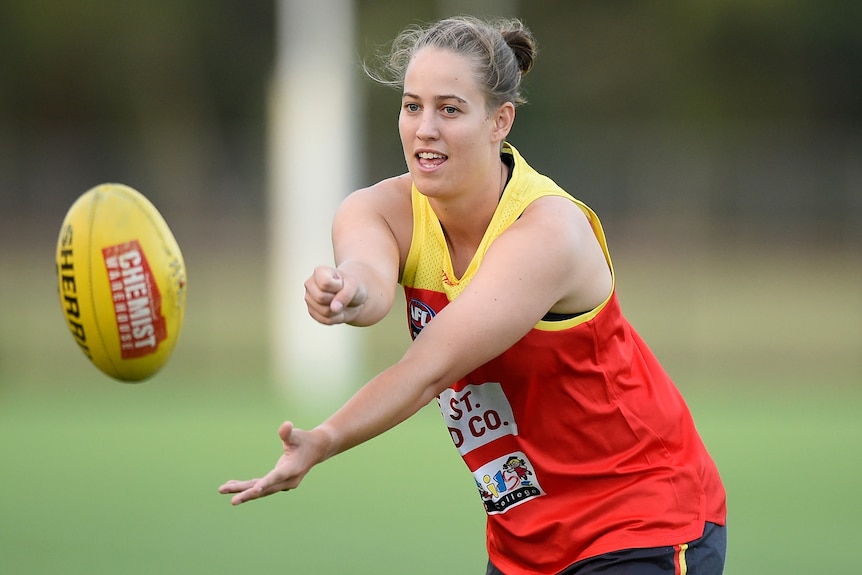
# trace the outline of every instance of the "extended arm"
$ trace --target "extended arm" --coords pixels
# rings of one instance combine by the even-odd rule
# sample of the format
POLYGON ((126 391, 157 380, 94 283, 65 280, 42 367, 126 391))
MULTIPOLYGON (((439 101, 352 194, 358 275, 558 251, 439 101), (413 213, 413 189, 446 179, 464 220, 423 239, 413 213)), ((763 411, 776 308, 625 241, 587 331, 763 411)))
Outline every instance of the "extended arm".
POLYGON ((536 202, 519 221, 497 239, 486 255, 480 270, 466 289, 425 327, 401 360, 368 382, 341 409, 311 431, 294 430, 290 424, 283 425, 280 432, 284 446, 284 454, 271 472, 260 480, 229 482, 220 488, 223 493, 236 493, 232 500, 236 504, 295 487, 313 465, 366 441, 404 421, 461 377, 505 351, 527 333, 546 312, 564 301, 567 306, 589 308, 599 304, 609 293, 611 277, 584 215, 566 199, 536 202))

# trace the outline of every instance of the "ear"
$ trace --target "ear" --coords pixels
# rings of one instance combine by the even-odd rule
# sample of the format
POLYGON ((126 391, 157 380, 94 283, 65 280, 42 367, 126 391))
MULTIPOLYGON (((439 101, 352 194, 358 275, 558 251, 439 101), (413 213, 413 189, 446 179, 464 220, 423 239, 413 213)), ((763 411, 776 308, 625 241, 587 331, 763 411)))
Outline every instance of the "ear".
POLYGON ((508 135, 513 125, 515 117, 515 107, 513 103, 509 102, 504 102, 492 115, 493 125, 492 138, 496 141, 502 142, 508 135))

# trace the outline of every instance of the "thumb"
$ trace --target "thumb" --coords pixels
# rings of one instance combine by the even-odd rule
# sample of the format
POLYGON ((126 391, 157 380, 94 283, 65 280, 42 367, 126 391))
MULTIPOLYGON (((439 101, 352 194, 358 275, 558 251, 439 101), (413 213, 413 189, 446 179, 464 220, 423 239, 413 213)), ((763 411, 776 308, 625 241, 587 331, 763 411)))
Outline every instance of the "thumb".
POLYGON ((344 286, 344 279, 340 273, 334 268, 326 268, 327 276, 324 278, 321 286, 324 290, 333 294, 339 292, 344 286))
POLYGON ((334 297, 330 305, 331 309, 337 313, 344 311, 347 307, 357 308, 365 304, 367 297, 367 292, 365 286, 351 278, 343 281, 344 283, 342 288, 334 297))
POLYGON ((285 448, 288 448, 290 444, 290 440, 294 427, 291 421, 284 421, 279 428, 279 435, 282 441, 285 448))
POLYGON ((351 304, 356 295, 353 289, 351 282, 350 286, 343 276, 337 270, 333 270, 330 282, 334 296, 330 304, 330 309, 336 313, 340 313, 351 304))

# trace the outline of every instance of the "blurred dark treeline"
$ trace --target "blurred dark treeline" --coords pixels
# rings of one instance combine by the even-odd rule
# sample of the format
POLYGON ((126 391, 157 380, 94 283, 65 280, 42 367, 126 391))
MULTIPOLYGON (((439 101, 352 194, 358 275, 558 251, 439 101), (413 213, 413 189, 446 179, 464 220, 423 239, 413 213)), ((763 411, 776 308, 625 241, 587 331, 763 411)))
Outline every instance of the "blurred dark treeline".
MULTIPOLYGON (((862 242, 862 3, 841 0, 605 1, 519 1, 517 13, 536 34, 541 54, 524 84, 529 104, 521 109, 511 139, 531 163, 596 209, 607 221, 625 220, 633 234, 640 229, 714 241, 827 242, 853 248, 862 242)), ((276 1, 178 0, 5 0, 0 6, 0 224, 47 221, 56 226, 72 200, 92 185, 119 180, 146 192, 170 218, 212 219, 257 218, 266 210, 267 99, 276 41, 276 1)), ((444 17, 437 4, 360 0, 355 2, 357 98, 362 115, 360 186, 404 169, 396 127, 398 95, 363 78, 358 65, 408 24, 444 17)))

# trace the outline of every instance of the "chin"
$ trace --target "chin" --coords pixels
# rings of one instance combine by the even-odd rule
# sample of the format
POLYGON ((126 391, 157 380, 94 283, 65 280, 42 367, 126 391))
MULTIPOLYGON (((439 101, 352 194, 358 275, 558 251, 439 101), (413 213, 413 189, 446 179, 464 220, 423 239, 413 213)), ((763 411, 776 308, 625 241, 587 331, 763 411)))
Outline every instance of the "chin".
POLYGON ((419 173, 412 177, 415 186, 419 192, 428 197, 434 197, 440 194, 439 193, 441 188, 440 182, 427 177, 427 174, 423 173, 419 173))

